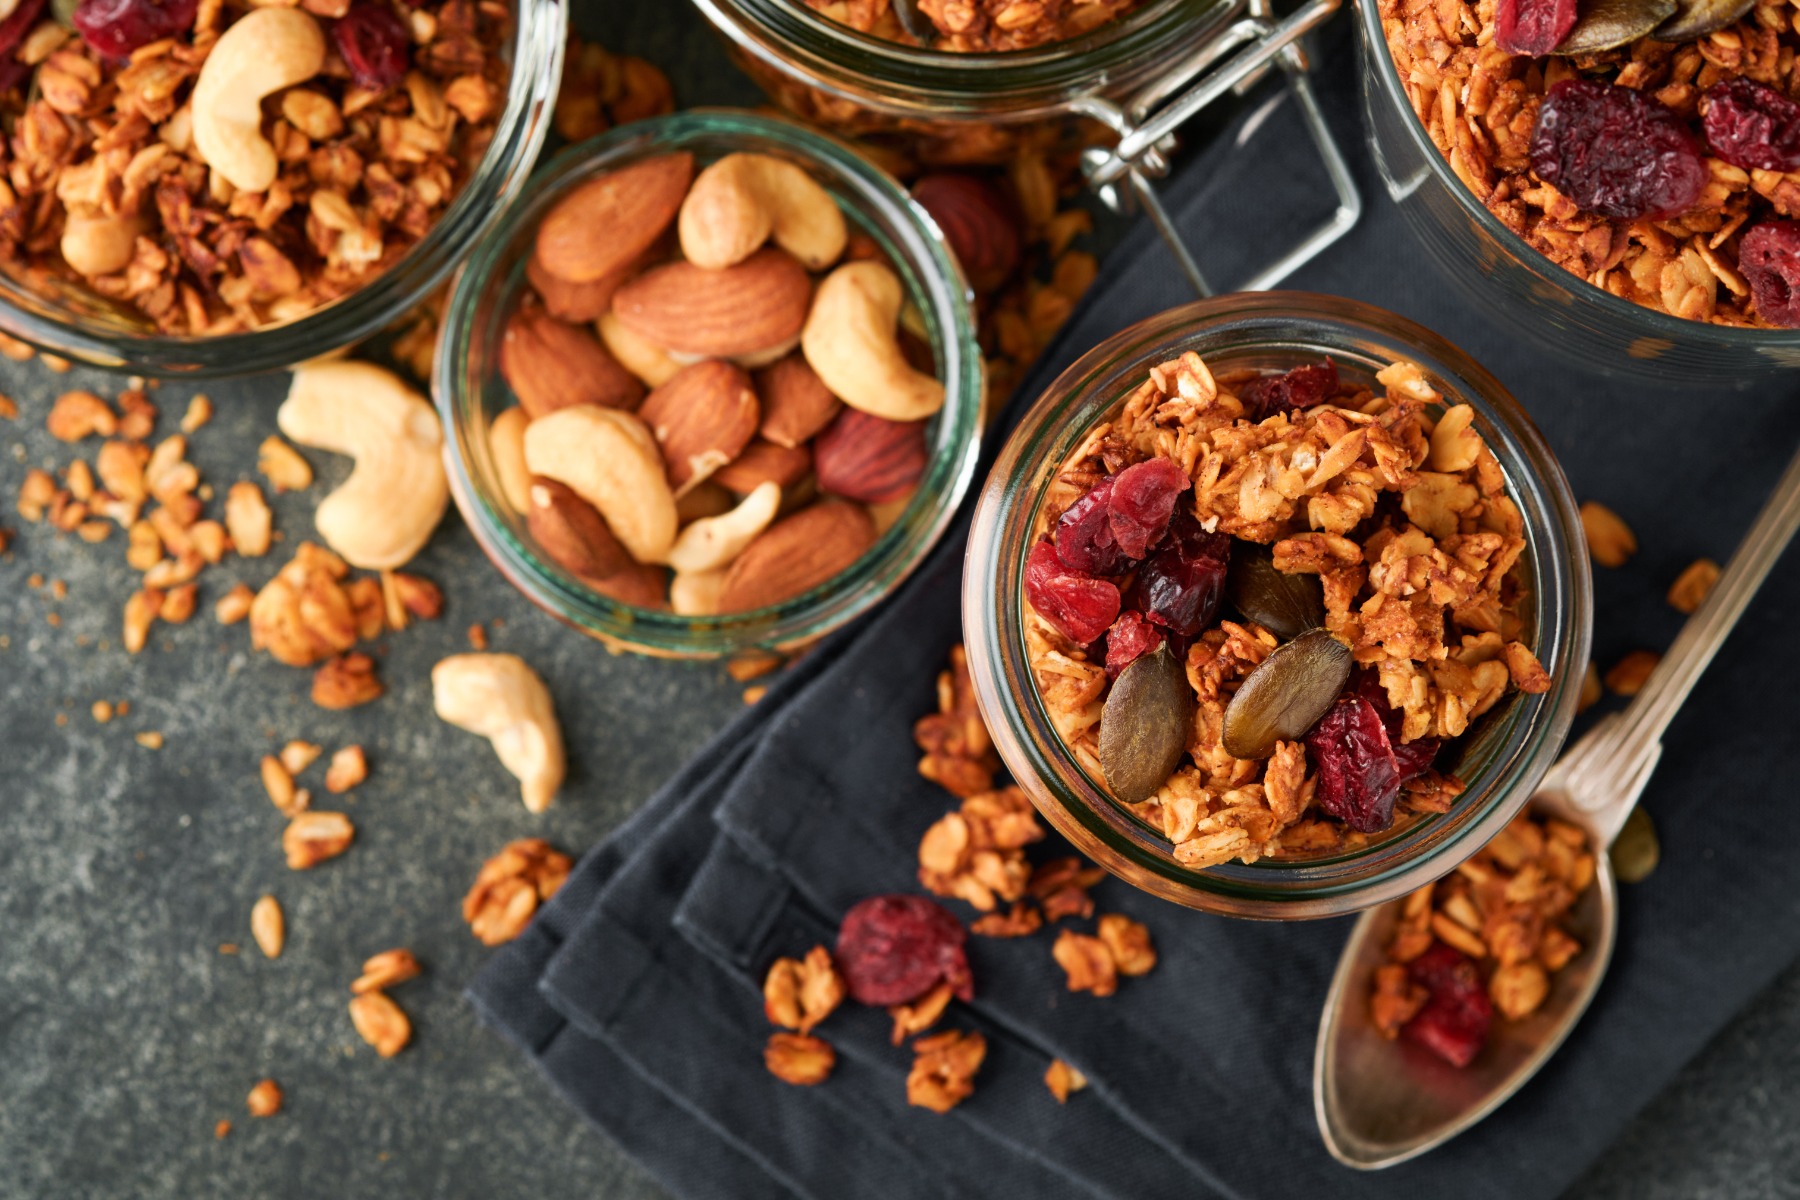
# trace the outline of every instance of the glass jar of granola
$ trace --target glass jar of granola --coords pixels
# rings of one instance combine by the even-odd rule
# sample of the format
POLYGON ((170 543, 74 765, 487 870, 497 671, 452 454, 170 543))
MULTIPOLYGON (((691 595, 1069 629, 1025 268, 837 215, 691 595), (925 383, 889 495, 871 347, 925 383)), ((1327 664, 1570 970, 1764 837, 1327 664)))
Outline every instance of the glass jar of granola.
MULTIPOLYGON (((1719 386, 1800 366, 1800 329, 1776 327, 1795 318, 1764 319, 1738 253, 1757 225, 1792 227, 1790 242, 1800 246, 1800 226, 1793 223, 1793 174, 1733 166, 1702 132, 1706 93, 1742 77, 1768 78, 1793 60, 1791 6, 1712 6, 1736 11, 1743 24, 1679 46, 1646 38, 1576 57, 1508 57, 1484 28, 1504 5, 1459 1, 1455 35, 1437 33, 1442 8, 1407 0, 1360 4, 1364 105, 1378 166, 1390 194, 1439 267, 1477 303, 1525 337, 1590 368, 1596 363, 1647 382, 1719 386), (1660 180, 1675 191, 1676 215, 1625 216, 1661 199, 1604 195, 1571 176, 1560 191, 1541 180, 1532 163, 1541 106, 1549 88, 1585 90, 1600 133, 1575 136, 1614 149, 1657 136, 1666 140, 1680 177, 1660 180), (1579 193, 1616 216, 1581 209, 1572 197, 1579 193)), ((1789 246, 1775 248, 1791 275, 1800 279, 1800 256, 1789 246)), ((1790 141, 1800 135, 1799 121, 1766 123, 1790 141)), ((1772 291, 1788 296, 1792 285, 1771 277, 1772 291)))
POLYGON ((1044 815, 1084 853, 1135 885, 1184 905, 1233 915, 1285 919, 1336 915, 1391 900, 1451 870, 1512 820, 1557 755, 1574 715, 1591 629, 1591 584, 1574 503, 1559 467, 1515 400, 1468 356, 1421 327, 1363 303, 1293 292, 1205 300, 1146 321, 1101 344, 1050 386, 1006 446, 977 506, 965 576, 964 627, 975 690, 1001 756, 1044 815), (1099 506, 1107 533, 1083 519, 1099 506))
POLYGON ((48 5, 27 0, 0 28, 9 71, 0 80, 0 114, 10 149, 0 234, 0 332, 65 357, 153 376, 242 374, 293 365, 365 339, 427 299, 522 186, 547 130, 564 52, 568 9, 554 0, 314 0, 285 7, 197 3, 48 5))
POLYGON ((880 603, 941 538, 972 480, 979 447, 984 382, 971 293, 939 230, 893 179, 840 143, 785 119, 715 109, 639 121, 564 151, 474 250, 454 286, 435 364, 434 390, 447 432, 451 494, 489 558, 530 600, 612 648, 663 657, 699 659, 804 646, 880 603), (709 268, 737 200, 778 196, 786 207, 779 228, 766 222, 709 268), (631 261, 617 274, 567 279, 630 241, 631 261), (889 405, 919 391, 918 410, 869 412, 869 385, 889 405), (773 342, 727 346, 715 335, 755 336, 768 325, 773 342))

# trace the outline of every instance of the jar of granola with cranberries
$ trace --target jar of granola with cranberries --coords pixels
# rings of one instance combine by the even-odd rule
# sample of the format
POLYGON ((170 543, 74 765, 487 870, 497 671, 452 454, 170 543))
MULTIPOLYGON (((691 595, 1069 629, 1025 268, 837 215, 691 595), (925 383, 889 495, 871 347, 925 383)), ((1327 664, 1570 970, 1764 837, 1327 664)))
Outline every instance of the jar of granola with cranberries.
POLYGON ((1235 915, 1283 919, 1335 915, 1388 901, 1448 872, 1511 821, 1556 757, 1574 714, 1590 638, 1591 588, 1575 506, 1559 467, 1516 401, 1482 368, 1431 332, 1367 304, 1293 292, 1205 300, 1146 321, 1103 343, 1050 386, 1006 446, 977 507, 965 578, 964 624, 975 690, 1003 759, 1046 817, 1083 852, 1136 886, 1189 906, 1235 915))
POLYGON ((1800 77, 1794 65, 1800 39, 1793 5, 1782 0, 1705 3, 1647 0, 1611 5, 1585 0, 1374 0, 1361 6, 1364 102, 1379 166, 1391 194, 1440 267, 1472 297, 1533 343, 1547 344, 1575 361, 1666 384, 1727 384, 1790 370, 1800 362, 1800 77))

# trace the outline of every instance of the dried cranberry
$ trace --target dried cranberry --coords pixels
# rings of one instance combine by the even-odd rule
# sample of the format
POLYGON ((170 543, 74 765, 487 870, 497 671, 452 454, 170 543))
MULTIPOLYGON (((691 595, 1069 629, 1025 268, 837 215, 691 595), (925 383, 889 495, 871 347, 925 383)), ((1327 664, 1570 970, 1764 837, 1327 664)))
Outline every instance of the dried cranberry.
POLYGON ((33 67, 19 60, 15 55, 8 53, 0 62, 0 95, 22 89, 31 78, 33 67))
POLYGON ((1248 419, 1259 422, 1279 413, 1316 406, 1336 394, 1340 385, 1339 375, 1334 362, 1328 356, 1323 362, 1296 367, 1280 375, 1265 376, 1252 380, 1240 389, 1239 398, 1245 404, 1248 419))
POLYGON ((333 42, 350 70, 352 81, 358 86, 376 91, 400 82, 408 67, 411 38, 407 25, 393 10, 372 0, 359 0, 330 28, 333 42))
POLYGON ((1341 697, 1305 737, 1308 754, 1318 770, 1317 798, 1321 808, 1353 829, 1366 833, 1382 832, 1392 825, 1394 805, 1401 789, 1400 770, 1381 716, 1370 701, 1353 691, 1341 697))
POLYGON ((1159 456, 1127 467, 1113 478, 1108 504, 1109 519, 1114 539, 1123 553, 1131 559, 1142 559, 1161 540, 1174 511, 1177 497, 1191 486, 1187 473, 1171 460, 1159 456))
POLYGON ((1108 503, 1114 483, 1113 477, 1099 483, 1067 509, 1057 523, 1055 541, 1057 555, 1067 567, 1093 575, 1112 575, 1126 570, 1132 562, 1117 545, 1112 532, 1108 503))
MULTIPOLYGON (((143 45, 190 30, 197 16, 198 0, 82 0, 71 15, 71 21, 88 45, 105 58, 124 59, 143 45)), ((28 6, 22 5, 7 21, 0 24, 0 44, 11 46, 31 24, 28 20, 8 42, 9 29, 28 6)), ((40 2, 33 11, 43 8, 40 2)))
POLYGON ((1583 210, 1614 218, 1668 218, 1691 209, 1709 178, 1701 148, 1681 116, 1651 96, 1631 88, 1579 79, 1567 79, 1552 86, 1541 104, 1530 147, 1531 164, 1539 177, 1562 192, 1583 210))
POLYGON ((1766 221, 1745 234, 1740 244, 1738 267, 1749 283, 1757 312, 1772 325, 1800 329, 1800 221, 1766 221))
POLYGON ((1550 54, 1564 39, 1576 23, 1578 16, 1577 0, 1497 0, 1495 11, 1496 33, 1495 44, 1508 54, 1538 57, 1550 54))
POLYGON ((1441 746, 1440 739, 1424 737, 1406 743, 1401 740, 1403 715, 1391 708, 1386 689, 1380 682, 1378 672, 1366 670, 1359 673, 1354 685, 1355 693, 1369 702, 1379 716, 1388 735, 1390 748, 1395 758, 1402 784, 1416 777, 1429 768, 1441 746))
POLYGON ((1109 678, 1116 678, 1123 669, 1138 658, 1157 649, 1163 642, 1165 634, 1138 612, 1128 610, 1122 613, 1108 632, 1105 665, 1109 678))
POLYGON ((1714 155, 1739 168, 1788 172, 1800 169, 1800 105, 1772 88, 1742 76, 1716 84, 1704 94, 1708 104, 1703 124, 1706 139, 1714 155))
POLYGON ((1106 632, 1118 615, 1121 603, 1118 587, 1111 582, 1071 570, 1063 564, 1050 542, 1046 540, 1035 545, 1028 556, 1025 574, 1026 596, 1036 612, 1074 642, 1085 644, 1092 642, 1106 632))
POLYGON ((1492 1005, 1475 961, 1443 942, 1435 943, 1408 965, 1408 977, 1430 994, 1424 1006, 1401 1030, 1403 1035, 1460 1068, 1468 1066, 1486 1043, 1492 1017, 1492 1005))
POLYGON ((973 997, 973 981, 964 950, 966 931, 950 912, 922 896, 904 894, 871 896, 857 903, 844 916, 838 935, 835 958, 851 996, 864 1005, 885 1006, 908 1003, 943 982, 949 983, 957 996, 966 1001, 973 997))
POLYGON ((1231 538, 1225 534, 1208 533, 1190 513, 1184 510, 1174 516, 1162 545, 1139 569, 1132 586, 1131 603, 1151 621, 1169 629, 1182 638, 1189 638, 1213 622, 1220 606, 1230 559, 1231 538))

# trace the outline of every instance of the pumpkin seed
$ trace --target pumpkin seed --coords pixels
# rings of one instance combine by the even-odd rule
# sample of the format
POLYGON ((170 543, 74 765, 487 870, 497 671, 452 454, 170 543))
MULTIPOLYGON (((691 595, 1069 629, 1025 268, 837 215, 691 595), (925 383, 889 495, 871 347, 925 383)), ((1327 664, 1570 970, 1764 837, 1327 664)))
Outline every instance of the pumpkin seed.
POLYGON ((1275 649, 1241 684, 1224 714, 1222 744, 1227 752, 1239 759, 1263 759, 1273 753, 1277 741, 1300 739, 1319 721, 1341 693, 1353 669, 1350 649, 1323 629, 1314 629, 1275 649))
POLYGON ((1619 47, 1649 34, 1679 8, 1677 0, 1588 0, 1583 4, 1579 19, 1553 53, 1561 55, 1588 54, 1619 47))
POLYGON ((1653 35, 1657 40, 1675 42, 1696 40, 1738 21, 1754 7, 1754 0, 1681 0, 1673 16, 1655 30, 1653 35))
POLYGON ((1137 658, 1120 673, 1103 707, 1099 735, 1099 756, 1107 785, 1122 803, 1136 803, 1151 797, 1176 769, 1187 745, 1198 704, 1183 669, 1165 644, 1152 653, 1137 658))
POLYGON ((1226 581, 1226 597, 1242 616, 1270 631, 1283 641, 1290 641, 1307 630, 1318 627, 1324 620, 1322 589, 1318 576, 1286 573, 1276 569, 1269 546, 1239 541, 1234 546, 1226 581))
POLYGON ((1632 809, 1609 851, 1615 875, 1621 883, 1640 883, 1653 872, 1660 860, 1660 844, 1653 822, 1646 810, 1640 806, 1632 809))

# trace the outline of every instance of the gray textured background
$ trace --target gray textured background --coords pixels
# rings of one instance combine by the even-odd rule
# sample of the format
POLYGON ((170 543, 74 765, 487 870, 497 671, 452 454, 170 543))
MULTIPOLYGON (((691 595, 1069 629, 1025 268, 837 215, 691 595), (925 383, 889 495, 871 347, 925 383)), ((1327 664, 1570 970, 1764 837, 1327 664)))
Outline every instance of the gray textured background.
MULTIPOLYGON (((310 527, 310 508, 347 465, 310 453, 321 479, 312 492, 275 502, 285 540, 268 560, 229 559, 203 576, 201 613, 185 627, 160 626, 137 658, 118 649, 119 610, 133 583, 120 536, 98 547, 27 525, 0 569, 0 748, 7 774, 0 788, 0 1197, 593 1197, 650 1200, 662 1190, 556 1100, 499 1040, 479 1029, 458 992, 486 954, 460 920, 458 902, 481 861, 511 838, 538 834, 577 854, 603 836, 742 702, 722 669, 615 658, 532 609, 497 577, 453 515, 413 568, 445 586, 445 617, 382 639, 379 661, 388 696, 352 713, 321 712, 305 698, 310 675, 249 652, 246 628, 221 629, 210 618, 210 602, 240 579, 258 587, 310 527), (541 818, 529 815, 485 742, 442 725, 431 715, 428 670, 439 657, 465 649, 467 625, 499 619, 492 647, 522 653, 549 681, 571 746, 571 778, 556 806, 541 818), (366 746, 372 777, 341 804, 358 826, 354 848, 311 872, 289 872, 279 847, 282 820, 260 790, 257 760, 289 738, 366 746), (358 1040, 346 1015, 347 987, 365 956, 399 944, 413 948, 427 973, 393 992, 415 1023, 415 1045, 384 1062, 358 1040), (273 963, 254 952, 246 923, 251 902, 265 890, 279 896, 289 918, 287 952, 273 963), (279 1080, 288 1099, 278 1118, 249 1120, 243 1096, 264 1075, 279 1080), (98 726, 87 713, 94 700, 131 700, 129 717, 98 726), (31 573, 68 583, 64 602, 25 585, 31 573), (160 752, 138 747, 132 734, 154 728, 168 739, 160 752), (235 1123, 225 1141, 212 1136, 219 1118, 235 1123)), ((1591 1200, 1800 1196, 1800 970, 1790 970, 1646 1111, 1570 1196, 1591 1200)), ((646 55, 670 71, 683 104, 755 100, 690 8, 615 2, 584 7, 577 21, 611 49, 646 55)), ((167 434, 197 389, 213 397, 219 417, 191 440, 190 456, 217 490, 248 476, 286 382, 277 378, 158 389, 167 434)), ((41 431, 50 396, 75 384, 114 394, 118 380, 0 362, 0 391, 21 402, 20 421, 0 424, 0 525, 15 526, 10 504, 26 465, 62 466, 72 454, 41 431)), ((321 793, 322 761, 301 780, 321 793)))

